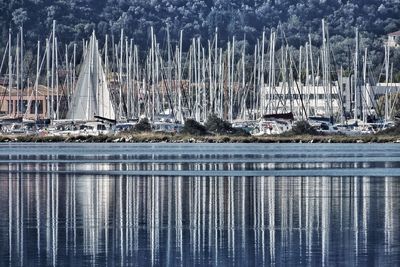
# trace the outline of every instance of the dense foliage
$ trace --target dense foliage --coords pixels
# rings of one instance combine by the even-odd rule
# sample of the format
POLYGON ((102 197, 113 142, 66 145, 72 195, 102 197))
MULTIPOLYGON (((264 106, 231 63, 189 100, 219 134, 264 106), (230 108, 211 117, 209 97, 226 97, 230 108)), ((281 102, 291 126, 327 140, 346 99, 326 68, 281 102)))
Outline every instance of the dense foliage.
POLYGON ((306 121, 300 121, 296 122, 289 133, 289 134, 298 135, 302 135, 306 134, 310 135, 314 135, 318 134, 318 133, 315 128, 314 128, 306 121))
MULTIPOLYGON (((57 21, 57 34, 64 41, 79 41, 83 38, 87 38, 92 30, 96 30, 99 36, 112 33, 118 34, 121 28, 138 43, 142 45, 147 45, 150 26, 154 26, 155 32, 162 38, 166 37, 165 30, 168 24, 171 30, 171 34, 176 41, 180 29, 187 37, 200 36, 205 40, 212 37, 217 26, 222 43, 234 35, 241 39, 244 35, 252 44, 259 37, 263 29, 267 30, 277 27, 280 23, 287 39, 292 45, 297 46, 306 42, 309 33, 313 33, 313 37, 318 43, 322 17, 326 19, 330 26, 330 33, 339 42, 345 37, 354 37, 354 27, 357 25, 372 45, 380 37, 386 34, 400 29, 400 5, 398 0, 355 0, 351 1, 337 0, 271 0, 267 1, 251 0, 163 0, 159 1, 127 0, 0 0, 0 18, 1 32, 3 37, 7 35, 9 27, 16 29, 23 24, 27 32, 27 38, 36 41, 39 37, 43 38, 49 35, 53 19, 57 21)), ((2 38, 3 43, 7 38, 2 38)))
POLYGON ((151 129, 151 125, 148 119, 147 118, 143 118, 135 125, 134 130, 134 131, 139 132, 149 132, 153 129, 151 129))
POLYGON ((209 115, 205 124, 205 126, 210 132, 218 134, 230 134, 234 133, 234 130, 230 123, 220 118, 216 115, 214 114, 210 114, 212 115, 209 115))
POLYGON ((206 135, 208 132, 205 126, 202 125, 198 122, 192 119, 187 119, 181 132, 183 134, 195 135, 197 136, 206 135))
MULTIPOLYGON (((23 25, 25 34, 25 50, 34 51, 37 39, 43 41, 50 34, 53 20, 57 21, 57 36, 61 43, 80 42, 95 30, 103 43, 106 33, 114 37, 114 41, 118 42, 121 29, 143 49, 149 47, 150 26, 153 26, 159 42, 165 47, 167 35, 166 30, 168 24, 172 41, 177 44, 181 29, 183 33, 183 44, 186 49, 190 44, 190 38, 199 36, 206 47, 208 39, 212 39, 217 27, 219 44, 223 45, 235 35, 237 40, 246 39, 250 54, 264 29, 268 34, 271 29, 278 29, 278 48, 283 41, 296 48, 306 43, 310 34, 314 46, 321 46, 321 19, 325 18, 329 26, 332 48, 338 62, 346 68, 352 64, 350 51, 354 49, 354 37, 355 27, 359 27, 363 46, 370 48, 370 59, 374 64, 383 63, 383 42, 386 38, 386 34, 400 29, 400 4, 398 0, 354 0, 350 1, 340 0, 240 0, 130 0, 0 0, 0 52, 4 50, 7 40, 8 29, 11 28, 15 35, 19 27, 23 25)), ((394 75, 398 75, 400 68, 400 52, 394 52, 394 75)))

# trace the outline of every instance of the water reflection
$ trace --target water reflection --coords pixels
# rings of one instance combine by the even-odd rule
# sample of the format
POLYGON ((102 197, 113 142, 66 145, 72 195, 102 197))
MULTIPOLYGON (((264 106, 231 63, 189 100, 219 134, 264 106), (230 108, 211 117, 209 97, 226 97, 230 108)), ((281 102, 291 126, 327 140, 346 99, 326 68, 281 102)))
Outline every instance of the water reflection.
POLYGON ((92 263, 101 265, 112 262, 145 264, 231 264, 246 265, 303 263, 323 265, 342 264, 366 264, 372 255, 375 263, 384 264, 399 263, 400 252, 399 245, 399 219, 400 203, 399 182, 397 178, 342 177, 338 178, 326 177, 317 178, 298 177, 286 178, 264 177, 161 177, 57 176, 49 173, 46 177, 35 175, 1 178, 1 241, 2 245, 1 258, 4 264, 22 265, 32 263, 43 265, 65 264, 74 261, 92 263))
POLYGON ((195 146, 141 145, 121 147, 116 145, 97 145, 80 147, 80 145, 40 145, 8 147, 0 146, 0 265, 126 265, 237 265, 241 266, 286 265, 400 265, 400 180, 395 176, 400 170, 398 147, 385 146, 379 147, 324 146, 316 148, 311 146, 256 145, 246 149, 242 146, 218 145, 195 146), (382 172, 391 176, 380 177, 382 172))

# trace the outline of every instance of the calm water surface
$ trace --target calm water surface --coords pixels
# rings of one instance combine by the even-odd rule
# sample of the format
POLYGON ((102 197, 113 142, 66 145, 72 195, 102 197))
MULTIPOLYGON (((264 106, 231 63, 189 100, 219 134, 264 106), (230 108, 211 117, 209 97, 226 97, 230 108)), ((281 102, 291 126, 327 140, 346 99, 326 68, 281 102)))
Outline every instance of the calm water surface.
POLYGON ((321 265, 332 266, 359 265, 400 266, 400 145, 394 144, 129 144, 0 144, 0 265, 61 266, 93 265, 97 266, 200 265, 258 266, 263 265, 321 265))

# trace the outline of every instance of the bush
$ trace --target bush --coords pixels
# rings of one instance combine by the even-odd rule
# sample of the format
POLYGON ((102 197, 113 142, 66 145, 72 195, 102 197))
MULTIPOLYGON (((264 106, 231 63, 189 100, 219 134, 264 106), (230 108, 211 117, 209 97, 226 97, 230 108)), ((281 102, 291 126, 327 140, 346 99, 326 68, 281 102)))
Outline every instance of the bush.
POLYGON ((234 132, 233 132, 235 136, 251 136, 251 134, 249 132, 242 128, 233 128, 234 132))
POLYGON ((400 124, 398 123, 395 124, 395 125, 391 127, 384 130, 378 132, 377 135, 400 135, 400 124))
POLYGON ((235 133, 235 129, 233 128, 229 122, 225 121, 214 114, 213 114, 209 116, 206 123, 205 124, 206 129, 210 132, 216 133, 219 134, 231 134, 235 133))
POLYGON ((191 119, 187 119, 181 132, 182 134, 197 135, 205 135, 208 133, 206 127, 202 125, 198 122, 195 120, 191 119))
POLYGON ((147 118, 143 118, 145 119, 141 119, 136 125, 135 124, 134 131, 139 132, 150 132, 151 130, 151 124, 150 124, 148 119, 147 118))
POLYGON ((311 126, 308 122, 303 120, 304 121, 299 121, 294 124, 290 132, 291 134, 298 135, 306 134, 311 135, 317 135, 318 133, 316 129, 311 126))

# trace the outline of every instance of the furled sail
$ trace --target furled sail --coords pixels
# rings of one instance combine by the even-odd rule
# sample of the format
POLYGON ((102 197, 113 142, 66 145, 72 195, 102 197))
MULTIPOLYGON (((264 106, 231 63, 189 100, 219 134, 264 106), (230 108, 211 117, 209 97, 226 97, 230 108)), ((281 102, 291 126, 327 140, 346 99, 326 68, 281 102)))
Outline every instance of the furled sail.
POLYGON ((75 90, 72 97, 70 106, 67 115, 67 119, 76 120, 93 120, 95 115, 111 119, 115 119, 115 114, 111 99, 111 95, 107 83, 106 77, 98 47, 98 42, 94 33, 93 33, 86 51, 86 55, 80 72, 75 90))

